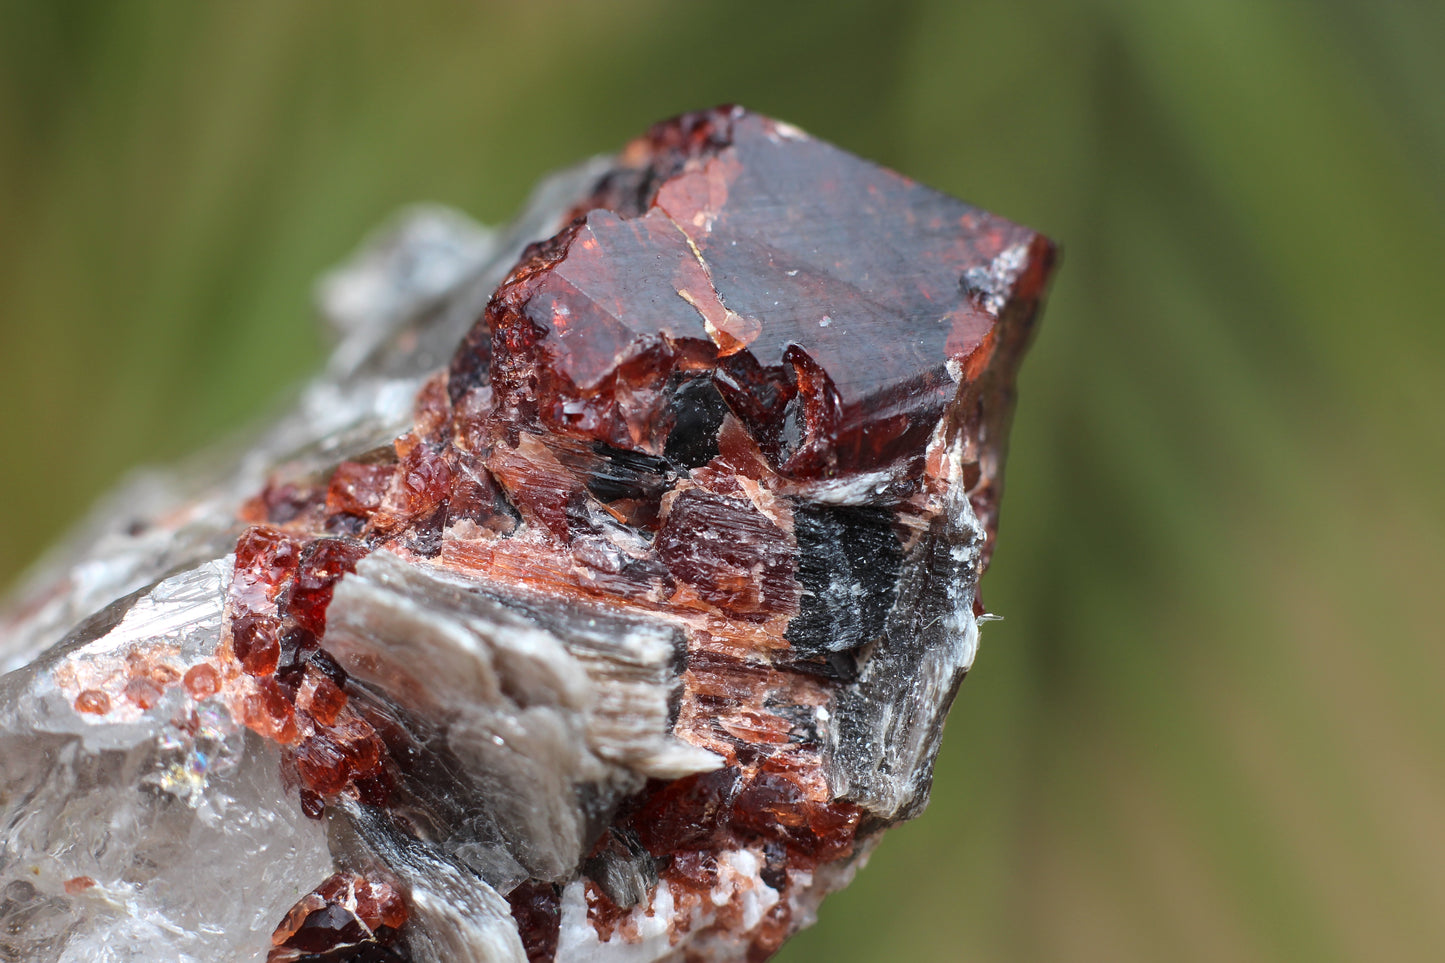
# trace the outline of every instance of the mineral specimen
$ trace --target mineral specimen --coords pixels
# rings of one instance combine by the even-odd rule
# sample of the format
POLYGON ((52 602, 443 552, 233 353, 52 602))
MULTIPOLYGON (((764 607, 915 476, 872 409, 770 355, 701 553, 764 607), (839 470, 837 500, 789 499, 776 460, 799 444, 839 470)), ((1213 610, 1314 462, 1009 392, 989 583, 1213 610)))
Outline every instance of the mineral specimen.
POLYGON ((329 370, 244 456, 134 481, 18 597, 1 642, 0 795, 0 959, 36 961, 540 961, 763 960, 810 918, 823 895, 845 884, 881 832, 924 806, 943 718, 977 645, 979 579, 993 540, 1013 379, 1053 260, 1048 240, 757 115, 726 107, 664 122, 621 153, 552 182, 512 233, 490 235, 445 212, 422 211, 323 285, 323 306, 342 336, 329 370))

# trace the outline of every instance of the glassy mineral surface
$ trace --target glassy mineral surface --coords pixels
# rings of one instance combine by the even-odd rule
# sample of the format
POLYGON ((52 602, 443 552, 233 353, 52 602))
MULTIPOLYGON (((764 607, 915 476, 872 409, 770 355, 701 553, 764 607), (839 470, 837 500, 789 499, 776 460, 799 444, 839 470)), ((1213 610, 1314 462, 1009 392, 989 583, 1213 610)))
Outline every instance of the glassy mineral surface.
POLYGON ((492 234, 446 211, 417 210, 321 286, 323 309, 339 333, 339 350, 292 414, 258 436, 243 455, 136 478, 41 569, 11 605, 0 640, 0 717, 0 961, 263 960, 274 962, 763 960, 810 919, 823 895, 845 884, 882 831, 924 807, 943 718, 978 644, 978 584, 994 535, 1013 380, 1053 259, 1047 239, 753 113, 726 107, 664 122, 615 156, 548 182, 516 228, 492 234))

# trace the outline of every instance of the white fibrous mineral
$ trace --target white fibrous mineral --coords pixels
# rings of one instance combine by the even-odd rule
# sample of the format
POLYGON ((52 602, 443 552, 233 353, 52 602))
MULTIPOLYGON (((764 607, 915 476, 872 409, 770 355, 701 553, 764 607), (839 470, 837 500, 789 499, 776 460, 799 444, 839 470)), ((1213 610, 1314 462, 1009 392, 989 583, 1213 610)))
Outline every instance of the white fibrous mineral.
POLYGON ((0 961, 327 963, 540 963, 763 960, 812 918, 822 897, 845 884, 885 829, 924 807, 944 717, 978 644, 978 580, 992 551, 1013 382, 1054 257, 1048 239, 754 114, 726 107, 665 121, 619 154, 549 181, 514 228, 492 233, 447 210, 415 209, 319 287, 338 348, 291 412, 241 451, 135 477, 20 587, 0 630, 0 961))

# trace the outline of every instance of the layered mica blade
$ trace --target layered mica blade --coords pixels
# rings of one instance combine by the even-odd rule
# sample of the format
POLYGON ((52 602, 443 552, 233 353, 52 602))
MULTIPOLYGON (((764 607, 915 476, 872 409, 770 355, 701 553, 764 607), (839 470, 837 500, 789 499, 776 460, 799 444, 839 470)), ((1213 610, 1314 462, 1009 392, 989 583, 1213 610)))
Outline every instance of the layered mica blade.
POLYGON ((332 364, 289 414, 238 457, 133 481, 26 585, 2 627, 0 695, 0 960, 268 960, 272 963, 396 963, 764 960, 811 918, 822 896, 844 884, 885 829, 924 807, 944 717, 978 644, 978 583, 993 543, 1014 377, 1053 262, 1048 239, 757 115, 724 107, 665 122, 615 156, 551 181, 514 229, 490 234, 445 211, 419 210, 323 285, 323 307, 342 337, 332 364))

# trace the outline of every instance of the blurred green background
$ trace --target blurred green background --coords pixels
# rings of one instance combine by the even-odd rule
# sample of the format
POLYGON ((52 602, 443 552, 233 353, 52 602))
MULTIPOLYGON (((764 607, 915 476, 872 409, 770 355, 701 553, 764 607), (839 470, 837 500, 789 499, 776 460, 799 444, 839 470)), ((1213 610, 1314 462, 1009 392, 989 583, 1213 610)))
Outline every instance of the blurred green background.
POLYGON ((435 199, 497 223, 513 214, 538 174, 618 145, 664 115, 738 100, 1058 238, 1066 257, 1022 384, 999 549, 984 594, 999 614, 952 716, 930 812, 889 837, 855 886, 823 907, 821 924, 784 950, 783 961, 1429 960, 1445 958, 1445 653, 1440 600, 1445 584, 1445 220, 1445 4, 1396 0, 1091 0, 488 3, 35 3, 0 5, 0 584, 10 579, 130 465, 175 457, 275 406, 325 350, 309 311, 310 283, 401 203, 435 199))

